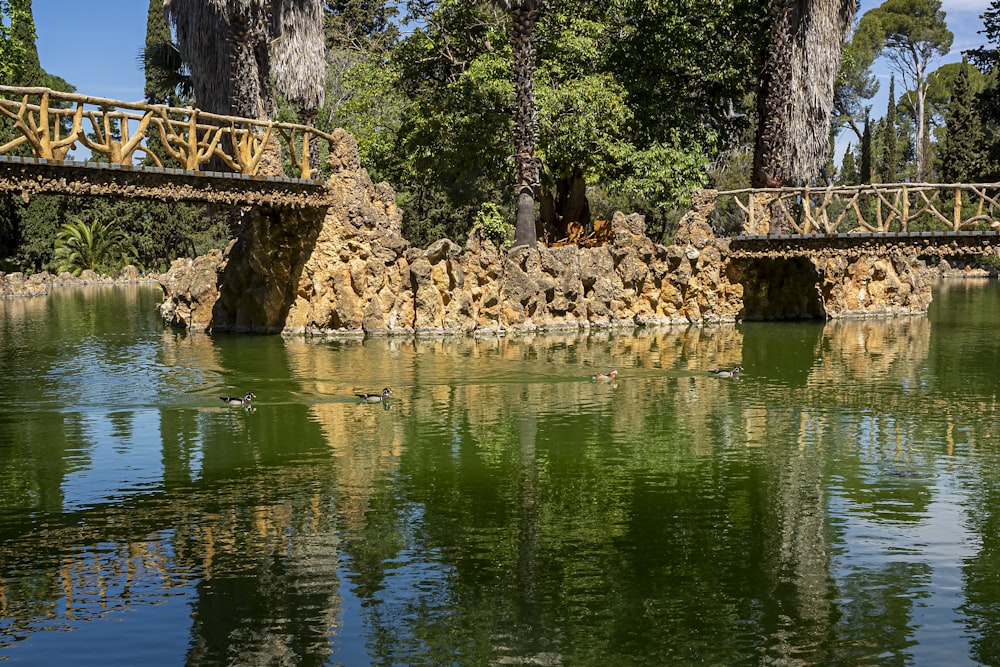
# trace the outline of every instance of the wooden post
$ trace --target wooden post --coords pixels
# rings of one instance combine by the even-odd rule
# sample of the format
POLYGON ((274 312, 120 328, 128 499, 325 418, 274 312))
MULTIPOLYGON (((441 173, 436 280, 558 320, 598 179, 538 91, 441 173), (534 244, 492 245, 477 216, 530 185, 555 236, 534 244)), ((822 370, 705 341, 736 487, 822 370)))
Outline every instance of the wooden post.
POLYGON ((955 198, 953 216, 953 231, 960 231, 962 217, 961 216, 962 203, 961 196, 961 189, 956 187, 955 192, 955 198))
POLYGON ((806 187, 803 196, 803 206, 804 220, 802 228, 802 233, 809 233, 812 226, 812 217, 811 204, 810 189, 806 187))
POLYGON ((902 217, 901 222, 901 231, 905 232, 908 228, 909 214, 909 208, 908 189, 906 185, 902 185, 901 194, 902 199, 901 206, 902 217))

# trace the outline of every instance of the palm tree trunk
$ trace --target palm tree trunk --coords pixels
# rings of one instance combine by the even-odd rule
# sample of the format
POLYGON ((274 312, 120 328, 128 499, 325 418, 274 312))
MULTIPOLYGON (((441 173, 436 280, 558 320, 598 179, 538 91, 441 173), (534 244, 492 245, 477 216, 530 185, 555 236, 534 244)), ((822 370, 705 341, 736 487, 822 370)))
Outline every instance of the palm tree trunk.
POLYGON ((245 4, 239 2, 231 11, 229 19, 229 35, 233 80, 232 114, 266 121, 273 115, 274 103, 270 88, 270 61, 268 51, 269 38, 262 3, 253 2, 245 4))
POLYGON ((753 187, 775 187, 783 185, 807 184, 816 180, 829 152, 830 116, 834 100, 834 82, 839 68, 842 46, 857 10, 857 0, 769 0, 772 19, 771 38, 765 57, 758 103, 759 116, 752 183, 753 187))
POLYGON ((198 108, 212 113, 229 114, 231 109, 232 89, 232 78, 230 44, 227 38, 228 27, 222 12, 214 3, 203 0, 165 0, 164 5, 176 30, 178 47, 182 58, 189 68, 194 95, 198 108))
MULTIPOLYGON (((324 21, 323 0, 273 0, 271 63, 277 89, 290 101, 298 107, 299 119, 304 125, 315 126, 319 111, 325 100, 326 58, 323 27, 324 21)), ((309 165, 315 170, 320 168, 319 143, 314 141, 310 145, 309 165)))
POLYGON ((535 220, 535 189, 539 181, 538 165, 534 154, 536 139, 535 104, 533 84, 534 64, 534 32, 538 17, 539 7, 537 0, 528 0, 517 3, 505 3, 512 6, 513 24, 512 28, 513 70, 515 82, 514 127, 514 157, 516 180, 517 206, 514 246, 522 245, 535 246, 538 237, 535 220))

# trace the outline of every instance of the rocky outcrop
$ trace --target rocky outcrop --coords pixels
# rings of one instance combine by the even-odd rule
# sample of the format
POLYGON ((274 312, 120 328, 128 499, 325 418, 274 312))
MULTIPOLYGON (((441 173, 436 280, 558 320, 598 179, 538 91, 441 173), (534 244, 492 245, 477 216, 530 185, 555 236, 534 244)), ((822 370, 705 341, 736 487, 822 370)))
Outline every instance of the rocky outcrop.
POLYGON ((826 254, 818 256, 812 260, 822 278, 818 287, 827 317, 833 318, 920 314, 925 312, 931 303, 931 281, 929 272, 920 263, 898 251, 890 251, 885 253, 856 255, 838 255, 826 254))
POLYGON ((462 245, 445 238, 422 250, 401 237, 401 216, 389 185, 373 183, 360 163, 354 138, 339 130, 328 160, 333 172, 327 184, 338 202, 319 217, 306 210, 281 211, 254 209, 245 215, 240 236, 228 249, 193 260, 178 260, 160 280, 166 296, 160 311, 169 323, 194 329, 324 334, 464 333, 727 322, 745 319, 827 317, 918 312, 929 304, 929 287, 908 260, 900 257, 846 257, 731 259, 729 240, 715 237, 710 222, 717 193, 697 191, 671 246, 657 244, 646 236, 643 216, 615 213, 604 245, 499 249, 475 233, 462 245))

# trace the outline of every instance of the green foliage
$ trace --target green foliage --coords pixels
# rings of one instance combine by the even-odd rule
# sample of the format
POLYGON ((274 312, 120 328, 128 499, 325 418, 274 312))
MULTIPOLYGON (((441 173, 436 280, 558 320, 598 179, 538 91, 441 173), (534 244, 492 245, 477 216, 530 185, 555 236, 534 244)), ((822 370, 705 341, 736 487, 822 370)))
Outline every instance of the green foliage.
POLYGON ((614 171, 619 161, 636 150, 622 139, 628 135, 633 116, 627 104, 627 92, 609 73, 587 74, 584 78, 570 80, 559 86, 544 86, 540 89, 538 99, 539 114, 538 155, 546 166, 547 171, 559 177, 569 177, 576 167, 582 167, 591 179, 597 180, 614 171))
POLYGON ((12 253, 17 266, 23 270, 40 272, 51 262, 53 251, 53 243, 59 224, 59 220, 64 219, 64 197, 52 195, 34 195, 26 205, 18 199, 13 213, 15 217, 13 224, 16 230, 19 243, 12 253))
POLYGON ((768 35, 767 3, 745 0, 612 0, 606 3, 582 2, 577 4, 598 10, 597 19, 604 25, 601 46, 607 68, 628 90, 629 102, 636 119, 636 145, 641 149, 656 142, 669 143, 669 133, 677 131, 695 141, 709 151, 739 138, 752 115, 752 98, 747 95, 757 88, 757 71, 768 35))
POLYGON ((852 146, 848 145, 843 157, 842 164, 839 171, 839 179, 841 184, 846 185, 858 185, 860 180, 855 153, 852 146))
POLYGON ((476 214, 476 218, 473 228, 479 231, 483 237, 493 242, 498 248, 508 246, 513 241, 515 228, 514 224, 503 215, 497 205, 491 202, 484 202, 476 214))
MULTIPOLYGON (((396 160, 394 155, 398 129, 401 124, 407 100, 394 87, 400 73, 393 66, 378 62, 373 58, 358 59, 344 74, 341 83, 345 91, 327 111, 325 115, 329 120, 327 130, 339 127, 347 129, 357 140, 362 163, 374 167, 373 172, 378 175, 391 170, 389 166, 396 160)), ((328 94, 326 99, 330 100, 335 96, 328 94)))
POLYGON ((870 113, 870 106, 864 103, 876 95, 879 89, 879 83, 871 69, 884 39, 878 34, 877 25, 869 22, 859 26, 844 46, 841 57, 840 68, 834 85, 834 110, 832 122, 834 132, 845 125, 849 125, 856 132, 858 140, 862 140, 859 123, 870 113))
POLYGON ((364 53, 386 52, 399 38, 398 16, 400 3, 368 0, 333 0, 325 2, 326 11, 325 18, 324 33, 328 50, 352 50, 364 53))
POLYGON ((882 5, 865 13, 859 23, 859 30, 870 34, 874 43, 880 43, 879 53, 886 58, 895 72, 899 73, 912 92, 903 95, 902 99, 912 108, 914 117, 914 140, 916 163, 916 178, 926 181, 930 172, 930 145, 928 133, 928 114, 925 106, 927 98, 927 74, 934 59, 947 54, 953 41, 953 35, 947 26, 945 14, 941 9, 941 0, 886 0, 882 5))
POLYGON ((166 104, 172 106, 183 106, 193 100, 193 84, 186 64, 183 60, 177 46, 173 41, 169 25, 164 14, 162 0, 150 0, 147 15, 145 46, 139 57, 145 76, 145 100, 152 104, 166 104))
MULTIPOLYGON (((26 13, 22 2, 7 0, 0 0, 0 81, 20 81, 24 74, 27 63, 27 50, 29 46, 24 39, 24 33, 18 34, 18 25, 23 26, 26 19, 30 16, 30 12, 26 13)), ((31 45, 33 47, 33 34, 31 45)))
POLYGON ((983 73, 991 73, 1000 63, 1000 51, 997 47, 1000 43, 1000 0, 991 0, 989 6, 981 16, 985 27, 979 32, 985 36, 988 44, 966 51, 970 61, 983 73))
POLYGON ((62 226, 56 236, 52 264, 56 273, 69 272, 77 276, 84 270, 91 270, 104 274, 113 274, 128 263, 129 251, 126 235, 123 230, 111 224, 98 221, 87 223, 78 218, 62 226))
MULTIPOLYGON (((710 160, 744 136, 752 119, 756 64, 766 31, 766 11, 759 2, 700 0, 666 3, 650 0, 550 0, 541 13, 535 39, 537 69, 535 74, 537 147, 544 184, 554 194, 556 182, 582 173, 599 216, 609 216, 606 206, 641 212, 665 228, 675 206, 685 206, 692 189, 706 183, 710 160)), ((410 0, 404 19, 415 28, 384 59, 379 54, 354 60, 338 79, 343 91, 330 117, 357 136, 366 168, 393 185, 404 213, 404 233, 417 245, 438 234, 461 239, 484 201, 512 207, 514 174, 511 147, 513 88, 507 17, 481 2, 410 0)))
POLYGON ((954 80, 951 99, 945 114, 947 132, 945 144, 941 157, 941 173, 944 180, 949 183, 974 182, 981 176, 984 170, 984 159, 982 151, 983 135, 979 114, 974 105, 974 93, 970 83, 970 67, 964 58, 960 70, 954 80))

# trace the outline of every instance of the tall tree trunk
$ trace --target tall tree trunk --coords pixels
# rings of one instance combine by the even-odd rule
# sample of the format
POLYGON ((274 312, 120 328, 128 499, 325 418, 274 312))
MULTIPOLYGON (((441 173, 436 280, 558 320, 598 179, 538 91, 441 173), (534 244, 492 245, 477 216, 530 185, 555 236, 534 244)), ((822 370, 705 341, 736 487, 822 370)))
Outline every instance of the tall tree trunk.
POLYGON ((227 114, 231 113, 233 89, 230 50, 229 29, 222 13, 215 3, 204 0, 164 0, 164 6, 176 30, 178 48, 190 71, 196 104, 202 110, 214 113, 227 114))
POLYGON ((234 3, 229 13, 229 22, 228 38, 230 42, 233 93, 230 114, 267 121, 273 115, 274 103, 270 88, 270 61, 268 51, 268 23, 263 3, 251 2, 247 3, 234 3))
POLYGON ((771 38, 765 56, 758 99, 759 118, 756 139, 754 166, 751 180, 753 187, 777 187, 783 185, 812 183, 817 178, 829 152, 830 116, 834 99, 834 83, 839 67, 842 47, 857 10, 857 0, 770 0, 771 38))
POLYGON ((778 187, 792 180, 787 159, 790 139, 790 106, 792 98, 792 43, 800 22, 800 0, 771 0, 769 7, 771 15, 771 38, 765 55, 757 100, 758 122, 756 132, 754 161, 751 183, 754 188, 778 187))
POLYGON ((916 114, 915 143, 916 181, 921 182, 927 182, 930 178, 930 143, 927 129, 926 108, 926 81, 922 71, 918 71, 916 98, 916 114))
POLYGON ((515 82, 514 129, 514 156, 516 179, 517 207, 514 245, 536 246, 538 236, 535 221, 535 189, 539 181, 539 171, 534 153, 536 140, 535 105, 533 85, 534 65, 534 32, 538 17, 539 3, 533 0, 516 3, 512 10, 513 21, 512 30, 513 70, 515 82))
POLYGON ((568 224, 575 221, 585 228, 591 221, 591 213, 586 192, 586 181, 583 168, 577 165, 568 177, 554 178, 554 193, 550 186, 540 186, 538 194, 540 209, 539 224, 546 240, 550 242, 567 238, 569 234, 568 224))

